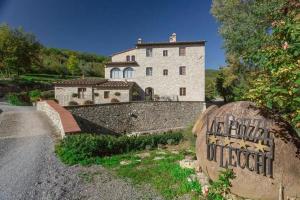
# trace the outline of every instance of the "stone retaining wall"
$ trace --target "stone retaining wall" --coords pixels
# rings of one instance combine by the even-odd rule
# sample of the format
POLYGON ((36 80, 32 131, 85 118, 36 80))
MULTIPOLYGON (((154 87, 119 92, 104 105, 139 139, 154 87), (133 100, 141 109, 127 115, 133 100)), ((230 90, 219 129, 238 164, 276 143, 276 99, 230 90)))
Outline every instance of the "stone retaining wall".
POLYGON ((55 101, 51 100, 46 100, 48 101, 41 101, 37 103, 37 110, 44 112, 49 117, 52 122, 54 126, 60 134, 62 138, 63 137, 67 134, 79 132, 81 131, 78 125, 69 111, 57 104, 55 101))
POLYGON ((79 125, 82 131, 109 134, 123 134, 140 133, 159 132, 185 128, 189 125, 193 124, 199 115, 205 108, 205 102, 172 102, 137 102, 115 103, 98 105, 80 106, 69 106, 65 108, 71 112, 79 125))

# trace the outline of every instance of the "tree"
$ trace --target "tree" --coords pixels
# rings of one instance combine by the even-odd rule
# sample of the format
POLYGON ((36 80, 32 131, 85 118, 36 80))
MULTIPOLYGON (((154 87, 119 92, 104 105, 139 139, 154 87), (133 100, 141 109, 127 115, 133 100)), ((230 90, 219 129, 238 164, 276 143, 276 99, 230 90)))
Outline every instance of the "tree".
POLYGON ((272 21, 272 34, 267 38, 269 42, 253 54, 252 60, 262 68, 258 73, 253 73, 253 80, 251 83, 249 91, 245 94, 245 98, 255 101, 259 105, 282 115, 286 119, 292 123, 295 127, 300 128, 300 16, 299 12, 300 8, 300 4, 298 1, 290 0, 282 8, 277 14, 279 20, 272 21))
POLYGON ((226 92, 230 92, 231 100, 239 100, 243 98, 249 86, 249 80, 251 79, 248 75, 253 71, 258 70, 261 66, 253 62, 252 57, 255 52, 268 42, 267 38, 271 31, 270 26, 271 22, 279 17, 273 13, 282 8, 286 0, 213 0, 211 11, 214 16, 220 24, 219 31, 224 40, 224 48, 226 51, 226 60, 227 66, 223 67, 226 72, 228 70, 227 75, 223 77, 226 85, 222 88, 227 88, 226 92), (226 87, 230 84, 230 90, 226 87), (225 69, 226 68, 232 68, 230 69, 225 69))
POLYGON ((270 110, 281 115, 296 127, 300 128, 300 50, 300 18, 299 13, 300 5, 299 0, 213 0, 212 13, 220 23, 220 33, 224 39, 228 66, 223 72, 222 76, 218 80, 222 90, 227 87, 224 83, 229 82, 230 84, 229 92, 233 93, 234 99, 240 98, 254 101, 259 106, 270 110), (228 75, 233 74, 234 80, 228 75), (234 59, 227 59, 233 55, 234 59), (226 75, 226 71, 232 72, 226 75))
POLYGON ((74 55, 70 55, 67 61, 67 67, 70 72, 71 72, 72 76, 73 76, 76 71, 78 71, 79 67, 79 62, 78 58, 74 55))
POLYGON ((213 15, 218 21, 220 23, 219 32, 224 40, 224 45, 227 55, 236 55, 246 67, 255 67, 255 65, 247 58, 252 55, 255 51, 263 46, 265 42, 268 42, 267 38, 270 33, 271 23, 280 17, 274 13, 278 12, 285 4, 287 0, 213 0, 211 11, 213 15))
POLYGON ((205 69, 205 97, 206 101, 210 101, 214 99, 218 96, 216 88, 216 79, 218 75, 218 70, 207 69, 206 71, 205 69))
POLYGON ((3 76, 9 76, 14 73, 18 75, 21 73, 29 72, 34 64, 39 63, 39 54, 42 47, 40 43, 36 39, 34 35, 29 33, 25 33, 22 28, 15 29, 11 29, 9 26, 4 24, 5 25, 0 25, 0 65, 1 71, 3 76))

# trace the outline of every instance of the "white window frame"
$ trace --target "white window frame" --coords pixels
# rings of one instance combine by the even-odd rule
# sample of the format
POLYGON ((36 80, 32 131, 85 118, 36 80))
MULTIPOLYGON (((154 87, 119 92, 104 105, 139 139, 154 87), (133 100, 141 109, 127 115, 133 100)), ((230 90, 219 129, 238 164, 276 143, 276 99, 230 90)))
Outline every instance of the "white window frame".
POLYGON ((110 70, 110 78, 113 79, 118 79, 122 78, 122 70, 121 70, 118 68, 114 68, 110 70))
POLYGON ((151 48, 146 48, 146 57, 152 57, 153 53, 153 49, 151 48))
POLYGON ((130 67, 128 67, 124 69, 123 72, 123 78, 133 78, 134 74, 134 69, 130 67))
POLYGON ((151 67, 146 67, 146 76, 152 76, 153 74, 153 68, 151 67))

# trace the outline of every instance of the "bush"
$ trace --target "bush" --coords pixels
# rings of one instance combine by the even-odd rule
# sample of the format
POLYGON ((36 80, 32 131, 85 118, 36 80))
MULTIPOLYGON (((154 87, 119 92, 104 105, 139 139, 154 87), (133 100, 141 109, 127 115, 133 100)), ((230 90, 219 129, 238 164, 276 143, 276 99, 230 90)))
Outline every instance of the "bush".
POLYGON ((78 94, 77 93, 73 93, 72 96, 74 98, 78 97, 78 94))
POLYGON ((47 90, 49 91, 45 91, 41 92, 41 98, 44 99, 54 99, 55 96, 54 91, 55 90, 47 90))
POLYGON ((70 164, 75 164, 79 163, 84 164, 90 163, 97 157, 109 156, 116 154, 127 153, 133 151, 143 150, 149 147, 154 148, 161 144, 165 145, 168 144, 178 144, 182 140, 183 136, 180 132, 169 132, 162 134, 155 134, 139 136, 122 136, 118 137, 103 135, 99 135, 83 134, 79 135, 69 136, 63 139, 60 144, 56 146, 56 152, 63 162, 70 164))
POLYGON ((84 105, 93 105, 95 103, 91 100, 86 100, 84 103, 84 105))
POLYGON ((120 102, 118 99, 114 98, 112 100, 111 98, 111 103, 116 103, 120 102))
POLYGON ((20 106, 29 105, 30 103, 30 101, 28 96, 26 92, 23 92, 19 93, 10 93, 7 95, 6 96, 7 101, 12 105, 20 106))
POLYGON ((80 105, 75 101, 71 101, 67 104, 70 106, 80 105))
POLYGON ((6 97, 9 103, 13 105, 19 106, 23 105, 23 102, 19 99, 18 95, 14 93, 11 93, 6 96, 6 97))
POLYGON ((41 98, 41 91, 37 89, 35 90, 33 90, 28 93, 29 97, 31 102, 34 102, 39 101, 37 100, 41 98))
POLYGON ((210 186, 207 198, 209 200, 224 200, 226 199, 224 196, 229 193, 231 185, 231 180, 235 178, 235 174, 234 174, 232 169, 228 169, 224 171, 221 171, 218 177, 218 180, 215 181, 211 183, 211 186, 210 186))

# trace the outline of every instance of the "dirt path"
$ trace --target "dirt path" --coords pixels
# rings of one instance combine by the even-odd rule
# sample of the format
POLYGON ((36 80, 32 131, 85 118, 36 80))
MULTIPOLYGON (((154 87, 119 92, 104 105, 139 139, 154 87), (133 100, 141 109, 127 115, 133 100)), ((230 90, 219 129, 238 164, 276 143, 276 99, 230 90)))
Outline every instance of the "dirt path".
POLYGON ((41 200, 45 199, 49 200, 68 199, 101 199, 105 200, 130 199, 160 199, 151 190, 137 189, 130 184, 112 175, 106 170, 100 166, 95 166, 88 168, 77 166, 68 167, 61 163, 56 157, 54 153, 54 146, 52 138, 50 136, 53 130, 47 117, 43 113, 37 112, 33 107, 13 107, 5 105, 1 102, 0 107, 4 112, 0 116, 0 200, 36 199, 41 200), (84 180, 82 174, 93 177, 90 181, 84 180))

